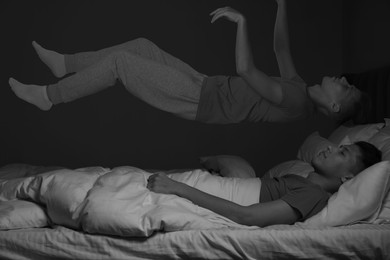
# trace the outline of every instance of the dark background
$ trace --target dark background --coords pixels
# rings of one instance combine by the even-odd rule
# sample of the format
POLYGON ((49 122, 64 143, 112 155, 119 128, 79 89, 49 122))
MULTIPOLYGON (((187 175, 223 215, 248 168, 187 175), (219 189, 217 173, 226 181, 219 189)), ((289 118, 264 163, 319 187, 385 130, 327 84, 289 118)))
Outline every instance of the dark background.
MULTIPOLYGON (((92 1, 4 1, 0 3, 1 44, 0 131, 0 164, 17 163, 27 163, 37 165, 57 165, 69 167, 79 167, 95 165, 110 167, 129 165, 145 168, 169 169, 198 167, 198 156, 224 154, 239 155, 247 159, 254 167, 258 176, 277 163, 295 158, 299 146, 307 135, 318 129, 324 137, 336 127, 322 116, 311 120, 284 124, 250 123, 231 125, 210 125, 184 120, 151 107, 131 96, 119 84, 98 94, 63 105, 56 106, 49 112, 44 112, 16 97, 8 86, 8 78, 12 76, 24 83, 45 84, 55 83, 56 79, 39 59, 31 46, 31 41, 35 40, 46 48, 66 53, 99 49, 140 37, 148 38, 165 50, 188 63, 200 72, 210 75, 221 74, 235 74, 234 54, 236 26, 224 19, 210 25, 209 13, 219 7, 230 6, 242 12, 248 19, 249 32, 256 63, 260 69, 272 76, 278 76, 278 69, 273 50, 273 29, 277 6, 273 0, 237 1, 184 0, 92 1)), ((300 0, 288 2, 291 47, 298 73, 310 84, 319 83, 324 75, 337 75, 347 72, 358 72, 384 65, 390 61, 390 0, 300 0)))

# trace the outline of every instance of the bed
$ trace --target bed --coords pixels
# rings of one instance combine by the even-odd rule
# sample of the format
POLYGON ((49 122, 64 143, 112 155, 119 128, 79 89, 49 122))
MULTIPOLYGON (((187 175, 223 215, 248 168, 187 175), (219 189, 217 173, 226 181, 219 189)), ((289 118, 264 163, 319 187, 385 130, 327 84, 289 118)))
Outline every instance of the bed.
MULTIPOLYGON (((0 259, 297 259, 390 259, 390 119, 385 119, 383 123, 359 125, 351 127, 340 126, 326 139, 316 132, 307 137, 299 149, 296 160, 281 163, 268 171, 264 177, 270 177, 291 174, 307 175, 310 170, 309 159, 324 146, 344 144, 362 140, 372 143, 382 150, 383 161, 367 169, 350 181, 343 184, 338 192, 331 197, 327 206, 321 212, 305 221, 291 225, 274 225, 263 228, 242 226, 216 214, 170 195, 163 197, 145 197, 142 185, 132 187, 140 192, 132 195, 143 200, 142 219, 138 214, 131 228, 122 228, 127 219, 120 218, 118 226, 112 225, 118 219, 115 213, 105 214, 97 220, 90 217, 100 210, 90 206, 104 200, 110 189, 107 185, 101 185, 106 193, 93 189, 101 182, 101 178, 115 173, 121 184, 126 183, 124 172, 133 171, 142 181, 151 173, 129 166, 115 168, 91 167, 73 170, 58 168, 39 167, 21 164, 3 166, 0 171, 0 259), (73 187, 72 192, 67 192, 67 201, 59 203, 52 197, 62 193, 61 189, 68 191, 73 187), (150 207, 152 200, 159 200, 164 207, 150 207), (77 204, 79 193, 91 198, 77 204), (71 183, 65 180, 73 175, 78 177, 71 183), (156 219, 151 218, 146 212, 152 212, 156 219), (102 196, 92 197, 94 193, 102 196), (101 225, 101 220, 108 220, 101 225)), ((219 171, 251 171, 250 166, 237 158, 218 155, 215 159, 219 171)), ((188 170, 188 176, 206 176, 207 169, 188 170)), ((107 178, 112 188, 115 184, 112 178, 107 178)), ((109 200, 104 205, 105 209, 112 207, 109 200)), ((123 201, 119 191, 115 198, 123 201)), ((253 184, 250 178, 241 181, 253 184)), ((129 206, 124 204, 121 210, 129 206)))
POLYGON ((1 243, 3 248, 0 253, 1 259, 298 259, 389 259, 389 241, 390 225, 357 224, 335 228, 313 228, 305 229, 294 226, 279 225, 256 230, 228 229, 195 230, 163 233, 158 233, 147 239, 135 239, 86 234, 62 227, 25 229, 1 232, 1 243))

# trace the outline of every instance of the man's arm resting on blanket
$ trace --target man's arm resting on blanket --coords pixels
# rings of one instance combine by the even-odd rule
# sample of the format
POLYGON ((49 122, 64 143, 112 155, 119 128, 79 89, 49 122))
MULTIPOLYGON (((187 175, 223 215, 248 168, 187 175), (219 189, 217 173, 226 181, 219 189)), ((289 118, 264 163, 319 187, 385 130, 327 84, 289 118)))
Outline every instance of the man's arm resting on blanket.
POLYGON ((262 227, 277 224, 291 224, 295 222, 299 219, 299 213, 295 211, 292 207, 283 200, 279 200, 263 203, 259 203, 248 206, 242 206, 233 202, 214 196, 182 183, 172 180, 164 174, 155 174, 150 177, 148 181, 148 188, 153 192, 169 194, 174 194, 187 199, 198 205, 228 218, 237 223, 250 226, 257 226, 262 227))

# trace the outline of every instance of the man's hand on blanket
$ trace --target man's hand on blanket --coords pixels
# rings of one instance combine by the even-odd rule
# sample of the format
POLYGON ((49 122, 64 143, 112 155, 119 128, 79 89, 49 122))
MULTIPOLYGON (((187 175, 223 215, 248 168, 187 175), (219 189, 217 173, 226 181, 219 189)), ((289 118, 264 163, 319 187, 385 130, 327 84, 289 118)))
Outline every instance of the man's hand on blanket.
POLYGON ((182 184, 182 183, 175 181, 170 178, 164 173, 157 173, 152 175, 148 178, 148 182, 146 187, 151 191, 158 193, 171 194, 177 194, 178 190, 182 184))

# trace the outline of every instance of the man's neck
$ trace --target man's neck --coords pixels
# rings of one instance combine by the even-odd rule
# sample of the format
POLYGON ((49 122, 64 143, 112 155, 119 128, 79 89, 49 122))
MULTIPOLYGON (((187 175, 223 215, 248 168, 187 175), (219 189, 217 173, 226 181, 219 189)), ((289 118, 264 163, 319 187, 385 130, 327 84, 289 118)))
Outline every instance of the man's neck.
POLYGON ((311 172, 307 178, 311 182, 320 186, 325 190, 330 193, 332 193, 336 192, 341 185, 342 183, 340 179, 336 178, 328 178, 319 174, 315 172, 311 172))
POLYGON ((320 89, 320 85, 316 84, 318 85, 315 85, 308 87, 308 92, 310 100, 311 99, 317 110, 319 112, 327 116, 329 112, 327 111, 326 106, 327 100, 325 100, 324 96, 321 90, 320 89))

